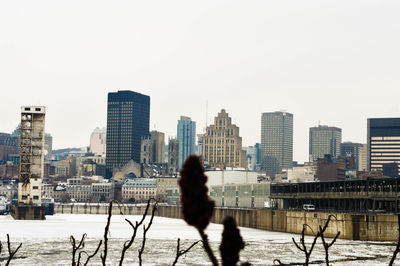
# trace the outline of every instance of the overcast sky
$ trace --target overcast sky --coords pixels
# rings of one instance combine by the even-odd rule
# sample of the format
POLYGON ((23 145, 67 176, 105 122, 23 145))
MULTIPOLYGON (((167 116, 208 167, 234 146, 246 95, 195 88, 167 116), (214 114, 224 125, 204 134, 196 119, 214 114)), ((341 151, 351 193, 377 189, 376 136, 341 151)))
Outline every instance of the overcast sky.
POLYGON ((78 147, 89 145, 90 134, 96 126, 106 126, 107 93, 121 89, 136 91, 151 96, 151 129, 162 131, 168 136, 175 136, 177 121, 181 115, 189 116, 197 122, 197 133, 203 132, 206 119, 206 101, 208 101, 208 118, 213 118, 221 108, 225 108, 238 126, 245 146, 260 142, 261 112, 285 110, 294 114, 294 160, 303 161, 308 159, 308 129, 318 123, 342 127, 344 141, 366 142, 366 118, 371 117, 399 117, 400 110, 400 1, 277 1, 187 1, 115 1, 54 1, 0 1, 0 132, 11 132, 20 120, 20 105, 43 105, 47 107, 46 131, 53 134, 53 148, 78 147))

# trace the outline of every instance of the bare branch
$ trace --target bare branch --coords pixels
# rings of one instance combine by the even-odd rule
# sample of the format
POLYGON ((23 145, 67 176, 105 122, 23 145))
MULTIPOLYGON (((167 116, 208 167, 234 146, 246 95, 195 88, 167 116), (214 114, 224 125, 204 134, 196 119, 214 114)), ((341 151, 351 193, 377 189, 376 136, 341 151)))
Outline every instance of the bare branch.
POLYGON ((103 254, 100 255, 102 261, 102 265, 105 266, 106 264, 107 255, 108 251, 108 238, 109 230, 112 214, 112 209, 114 201, 118 205, 120 209, 120 213, 122 214, 121 207, 119 204, 119 202, 115 200, 111 200, 109 204, 108 214, 107 223, 105 227, 104 234, 104 249, 103 254))
POLYGON ((9 234, 7 234, 7 242, 9 257, 5 265, 6 266, 8 266, 10 262, 14 256, 18 251, 21 248, 22 244, 21 242, 18 247, 13 251, 11 249, 11 244, 9 234))
MULTIPOLYGON (((309 225, 305 224, 304 223, 300 239, 301 248, 299 244, 297 244, 294 238, 292 238, 293 242, 298 249, 304 253, 305 257, 305 261, 304 265, 308 266, 309 264, 309 260, 312 252, 315 246, 317 240, 320 235, 320 232, 318 231, 314 238, 309 250, 307 250, 307 247, 305 241, 305 231, 308 226, 312 231, 312 229, 309 225)), ((279 260, 275 260, 274 262, 276 261, 281 264, 283 265, 279 260)))
POLYGON ((134 241, 138 230, 139 226, 141 226, 145 219, 147 215, 151 202, 152 199, 149 199, 147 203, 145 211, 142 216, 142 218, 138 223, 137 220, 134 226, 130 220, 126 219, 124 220, 129 223, 133 230, 133 232, 130 240, 126 241, 124 244, 121 255, 119 265, 122 266, 123 264, 124 259, 126 251, 130 248, 134 241))
POLYGON ((86 256, 87 254, 88 256, 84 264, 85 266, 89 263, 90 259, 94 257, 98 252, 101 246, 102 242, 102 241, 101 239, 96 249, 92 255, 88 255, 85 251, 86 256))
POLYGON ((177 250, 175 259, 172 265, 175 266, 178 261, 179 257, 180 257, 190 251, 194 246, 200 242, 201 241, 197 241, 193 243, 192 244, 190 247, 185 250, 180 250, 180 238, 178 238, 177 243, 177 250))
POLYGON ((143 226, 143 234, 142 245, 138 252, 139 264, 141 266, 142 264, 142 255, 145 247, 146 237, 147 232, 150 228, 152 224, 154 218, 155 212, 157 209, 157 205, 158 203, 157 200, 153 206, 151 217, 149 222, 146 228, 146 225, 143 226))
POLYGON ((330 247, 335 243, 341 232, 339 230, 338 232, 330 244, 328 244, 328 249, 330 247))
POLYGON ((292 240, 296 247, 300 250, 304 252, 304 249, 299 246, 295 240, 293 236, 292 239, 292 240))
POLYGON ((71 235, 70 238, 70 242, 72 246, 72 266, 76 266, 80 264, 79 263, 80 256, 79 254, 78 263, 75 260, 77 250, 78 250, 84 247, 84 242, 87 235, 86 233, 84 234, 83 234, 81 239, 78 245, 76 245, 76 241, 74 237, 74 236, 71 235))
POLYGON ((81 265, 80 260, 81 260, 82 254, 86 254, 87 256, 87 252, 85 251, 81 251, 80 253, 79 251, 78 258, 76 265, 78 266, 81 265))
POLYGON ((339 231, 334 238, 331 243, 328 243, 326 242, 324 234, 327 228, 332 217, 336 218, 337 220, 336 216, 332 215, 329 215, 327 220, 325 223, 324 227, 319 226, 319 232, 322 242, 322 244, 325 250, 325 261, 327 266, 329 266, 329 248, 335 243, 341 232, 339 231))

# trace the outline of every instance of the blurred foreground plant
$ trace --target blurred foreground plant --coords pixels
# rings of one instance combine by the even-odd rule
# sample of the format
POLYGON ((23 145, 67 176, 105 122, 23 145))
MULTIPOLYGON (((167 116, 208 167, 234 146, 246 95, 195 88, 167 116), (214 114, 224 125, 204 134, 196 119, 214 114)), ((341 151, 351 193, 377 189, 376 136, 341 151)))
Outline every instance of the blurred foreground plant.
MULTIPOLYGON (((206 185, 207 177, 204 173, 204 168, 199 157, 195 155, 190 155, 185 161, 180 172, 181 176, 179 183, 181 190, 181 201, 184 220, 190 225, 195 227, 198 231, 201 237, 205 251, 214 266, 219 265, 218 261, 211 248, 207 236, 204 231, 210 222, 213 215, 215 203, 208 197, 208 189, 206 185)), ((222 263, 225 266, 235 265, 239 260, 239 251, 244 248, 244 243, 232 217, 227 217, 224 222, 223 239, 220 248, 222 263)))

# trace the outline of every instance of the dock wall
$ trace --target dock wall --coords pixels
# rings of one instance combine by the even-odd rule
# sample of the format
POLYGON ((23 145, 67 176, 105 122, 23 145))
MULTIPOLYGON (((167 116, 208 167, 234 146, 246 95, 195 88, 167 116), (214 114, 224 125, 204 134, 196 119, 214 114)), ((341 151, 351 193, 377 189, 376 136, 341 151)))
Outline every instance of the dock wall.
MULTIPOLYGON (((222 224, 225 216, 232 216, 236 221, 239 226, 265 230, 300 234, 303 228, 303 224, 308 224, 311 228, 306 230, 306 234, 311 235, 318 231, 318 226, 323 226, 330 214, 334 215, 325 234, 329 237, 334 237, 339 230, 341 233, 340 238, 354 240, 383 241, 396 241, 398 237, 398 226, 397 215, 391 214, 361 214, 339 213, 313 212, 292 211, 263 209, 245 209, 223 208, 216 208, 212 220, 213 223, 222 224)), ((60 204, 55 206, 55 213, 74 214, 108 214, 108 205, 78 205, 60 204)), ((182 219, 181 206, 158 206, 157 216, 182 219)), ((120 210, 126 215, 140 215, 144 212, 145 206, 125 205, 120 209, 117 207, 113 208, 113 214, 120 214, 120 210)))

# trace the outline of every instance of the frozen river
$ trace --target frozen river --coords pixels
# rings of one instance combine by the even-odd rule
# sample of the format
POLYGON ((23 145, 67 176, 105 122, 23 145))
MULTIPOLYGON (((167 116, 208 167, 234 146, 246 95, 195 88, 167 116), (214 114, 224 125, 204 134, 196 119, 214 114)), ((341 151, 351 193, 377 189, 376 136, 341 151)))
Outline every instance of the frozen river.
MULTIPOLYGON (((71 246, 68 239, 71 234, 80 239, 83 233, 87 233, 87 238, 85 250, 91 251, 95 249, 99 240, 102 239, 107 217, 103 215, 81 215, 59 214, 52 216, 48 216, 46 221, 14 221, 11 216, 0 216, 0 240, 4 243, 9 232, 12 242, 12 247, 16 247, 19 241, 23 243, 22 247, 17 254, 18 258, 12 261, 11 265, 71 265, 71 246)), ((304 262, 303 255, 293 244, 291 238, 299 239, 297 235, 244 228, 239 228, 247 246, 241 253, 241 261, 248 261, 254 265, 273 265, 273 259, 281 259, 284 263, 295 262, 304 262)), ((155 217, 153 224, 149 232, 143 259, 144 265, 171 265, 175 257, 177 238, 181 238, 181 246, 186 247, 199 238, 198 233, 195 229, 187 225, 183 220, 155 217)), ((332 260, 338 261, 332 265, 388 265, 394 247, 393 243, 384 243, 338 240, 331 249, 330 256, 332 260), (359 256, 361 260, 354 260, 359 256)), ((133 221, 140 218, 139 216, 126 216, 114 215, 111 220, 108 265, 116 265, 124 242, 131 237, 131 227, 124 221, 125 217, 133 221)), ((209 261, 200 244, 180 259, 180 265, 210 265, 209 261)), ((222 225, 210 224, 207 231, 213 248, 217 255, 222 231, 222 225)), ((135 243, 127 253, 125 261, 125 265, 137 265, 137 251, 141 242, 142 231, 139 231, 135 243)), ((324 255, 320 242, 312 255, 311 261, 324 260, 324 255)), ((100 257, 98 253, 91 264, 100 265, 100 257)), ((5 258, 4 249, 0 258, 5 258)))

